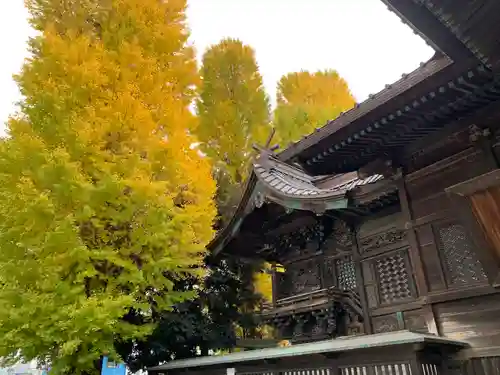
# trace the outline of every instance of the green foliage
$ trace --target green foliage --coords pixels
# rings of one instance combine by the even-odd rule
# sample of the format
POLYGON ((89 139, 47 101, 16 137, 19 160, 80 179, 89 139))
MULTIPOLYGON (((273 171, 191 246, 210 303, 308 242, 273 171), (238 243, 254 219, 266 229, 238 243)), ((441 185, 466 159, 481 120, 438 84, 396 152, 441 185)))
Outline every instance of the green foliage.
MULTIPOLYGON (((259 324, 258 318, 255 314, 255 307, 260 303, 261 298, 253 288, 252 278, 258 269, 257 265, 246 264, 232 260, 207 257, 205 261, 208 273, 204 280, 195 277, 180 279, 175 286, 175 290, 193 290, 199 288, 198 296, 192 300, 183 302, 175 306, 173 311, 160 311, 155 314, 156 327, 152 334, 145 340, 136 339, 120 342, 117 347, 119 352, 133 371, 146 368, 172 359, 189 358, 208 354, 209 350, 218 351, 226 351, 235 347, 237 334, 243 332, 247 334, 255 333, 259 324)), ((132 312, 124 318, 128 323, 140 325, 146 324, 139 314, 132 312)))
POLYGON ((282 147, 286 147, 290 143, 300 140, 303 136, 312 133, 316 128, 324 125, 330 120, 334 119, 342 112, 346 111, 354 106, 355 101, 344 79, 334 70, 329 70, 312 73, 304 71, 297 73, 290 73, 282 77, 278 84, 277 95, 277 106, 274 112, 274 125, 276 129, 277 139, 282 147))
POLYGON ((155 329, 155 311, 165 311, 195 295, 194 291, 175 288, 176 282, 190 276, 199 278, 205 246, 213 235, 211 227, 215 213, 213 198, 215 190, 210 164, 189 147, 192 141, 187 130, 193 128, 195 121, 188 108, 193 99, 197 73, 193 51, 186 46, 187 33, 184 26, 185 0, 128 0, 31 0, 27 2, 33 22, 42 35, 31 41, 32 56, 26 63, 17 80, 25 99, 21 104, 21 115, 9 122, 9 138, 0 149, 0 358, 29 360, 36 359, 51 364, 54 374, 96 374, 95 364, 104 352, 117 356, 115 343, 135 339, 143 339, 155 329), (140 315, 144 323, 136 326, 125 318, 133 311, 140 315))

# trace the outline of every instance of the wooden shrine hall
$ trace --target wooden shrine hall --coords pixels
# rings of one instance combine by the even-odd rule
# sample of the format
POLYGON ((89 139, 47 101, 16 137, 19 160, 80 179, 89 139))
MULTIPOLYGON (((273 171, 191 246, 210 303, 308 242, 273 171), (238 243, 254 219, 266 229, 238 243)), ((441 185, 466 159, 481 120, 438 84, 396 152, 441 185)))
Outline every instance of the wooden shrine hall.
POLYGON ((311 134, 280 152, 268 147, 261 147, 234 217, 209 245, 209 250, 223 256, 270 262, 273 266, 273 302, 261 313, 264 320, 275 328, 276 335, 292 342, 289 347, 254 350, 225 355, 174 361, 149 369, 149 374, 325 375, 500 375, 500 0, 384 0, 387 6, 437 51, 431 60, 311 134))

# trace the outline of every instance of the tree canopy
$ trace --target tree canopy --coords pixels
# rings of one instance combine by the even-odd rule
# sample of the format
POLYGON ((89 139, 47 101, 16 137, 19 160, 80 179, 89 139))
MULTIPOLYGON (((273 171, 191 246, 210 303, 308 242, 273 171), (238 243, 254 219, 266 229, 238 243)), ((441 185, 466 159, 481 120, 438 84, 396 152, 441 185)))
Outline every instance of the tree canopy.
POLYGON ((302 136, 312 133, 316 127, 322 126, 336 117, 342 112, 347 111, 355 105, 355 100, 351 93, 345 80, 334 70, 312 72, 303 71, 287 74, 280 79, 277 90, 277 105, 274 112, 274 125, 276 129, 277 140, 284 149, 289 143, 300 140, 302 136))
POLYGON ((0 250, 0 356, 8 359, 37 360, 50 363, 54 374, 95 374, 95 362, 105 352, 116 356, 116 342, 147 337, 152 331, 155 311, 166 311, 194 295, 192 290, 175 288, 176 283, 191 275, 199 277, 206 242, 210 240, 215 212, 213 201, 215 186, 208 161, 189 148, 193 139, 188 135, 197 122, 189 110, 198 80, 194 53, 186 44, 188 34, 184 25, 186 0, 126 0, 27 0, 32 23, 41 35, 30 41, 31 55, 16 79, 24 97, 19 115, 9 121, 9 138, 0 148, 0 250), (145 324, 133 324, 125 318, 131 311, 138 312, 145 324))
MULTIPOLYGON (((146 340, 134 339, 118 343, 118 351, 133 371, 156 365, 174 359, 189 358, 207 354, 211 351, 223 351, 236 347, 237 335, 244 333, 255 333, 260 322, 254 311, 261 301, 261 296, 254 290, 253 277, 259 272, 258 265, 245 263, 234 259, 224 259, 209 256, 205 259, 207 275, 202 279, 193 277, 180 280, 175 285, 175 290, 199 290, 196 298, 177 304, 172 311, 158 311, 155 316, 156 326, 154 331, 146 340)), ((125 319, 132 324, 141 325, 146 324, 142 316, 132 310, 125 319)))
POLYGON ((197 137, 201 143, 201 148, 213 161, 216 168, 228 174, 231 183, 241 183, 245 176, 253 144, 264 139, 268 132, 269 126, 269 104, 255 58, 255 54, 252 48, 238 40, 226 39, 211 47, 203 54, 201 73, 202 81, 200 89, 200 95, 196 106, 199 117, 199 124, 195 132, 197 137))

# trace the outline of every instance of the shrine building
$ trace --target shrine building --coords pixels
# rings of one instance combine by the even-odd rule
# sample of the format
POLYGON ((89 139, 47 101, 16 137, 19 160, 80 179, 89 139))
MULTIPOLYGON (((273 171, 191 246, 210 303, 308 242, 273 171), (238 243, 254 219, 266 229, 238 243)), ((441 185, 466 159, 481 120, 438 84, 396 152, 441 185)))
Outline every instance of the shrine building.
POLYGON ((231 221, 208 246, 214 254, 259 262, 265 261, 273 265, 273 302, 261 312, 263 320, 275 328, 278 336, 291 341, 291 346, 246 351, 224 355, 174 361, 149 369, 150 374, 197 375, 500 375, 500 0, 384 0, 387 6, 435 49, 435 55, 417 69, 280 152, 270 147, 262 147, 256 157, 242 197, 231 221))

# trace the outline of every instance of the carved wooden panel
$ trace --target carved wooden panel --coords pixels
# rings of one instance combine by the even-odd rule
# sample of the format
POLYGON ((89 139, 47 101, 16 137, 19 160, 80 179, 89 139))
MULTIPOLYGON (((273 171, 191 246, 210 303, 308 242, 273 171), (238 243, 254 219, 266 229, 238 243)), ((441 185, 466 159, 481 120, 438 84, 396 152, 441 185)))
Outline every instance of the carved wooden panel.
POLYGON ((390 228, 390 229, 381 233, 378 233, 372 236, 361 239, 359 244, 362 255, 375 250, 377 250, 396 243, 401 241, 405 239, 405 230, 394 228, 390 228))
POLYGON ((335 220, 333 230, 333 236, 335 237, 337 245, 342 248, 346 248, 350 249, 352 245, 352 233, 346 222, 342 220, 335 220))
POLYGON ((390 332, 399 330, 398 320, 396 314, 392 314, 390 315, 378 316, 372 318, 373 332, 376 333, 390 332))
POLYGON ((414 297, 411 273, 410 270, 407 250, 405 249, 378 258, 374 260, 375 269, 377 274, 380 300, 382 304, 390 304, 407 300, 414 297))
POLYGON ((277 296, 278 299, 284 298, 303 293, 311 292, 321 288, 321 281, 318 264, 317 263, 316 258, 311 258, 304 261, 301 261, 288 264, 284 273, 277 273, 277 279, 278 283, 277 287, 278 291, 277 296))
MULTIPOLYGON (((331 231, 324 240, 321 244, 321 249, 324 254, 331 256, 335 256, 344 253, 352 251, 353 237, 352 232, 347 223, 341 220, 335 220, 332 225, 331 231)), ((328 229, 324 231, 328 233, 328 229)))
POLYGON ((345 256, 324 258, 322 266, 323 270, 323 279, 324 283, 323 287, 328 287, 335 286, 343 290, 354 290, 357 288, 356 271, 353 259, 351 255, 347 255, 345 256))
POLYGON ((323 235, 323 227, 319 221, 315 221, 290 232, 286 232, 278 234, 266 234, 266 247, 270 249, 277 254, 280 261, 284 263, 312 256, 319 252, 319 245, 323 235))
POLYGON ((404 229, 404 222, 401 211, 397 213, 366 221, 359 228, 357 234, 357 239, 359 251, 363 258, 374 256, 384 252, 392 250, 396 248, 406 246, 407 242, 406 234, 404 229))
POLYGON ((289 274, 291 287, 291 291, 292 295, 297 294, 309 292, 320 289, 320 279, 317 265, 314 258, 309 260, 295 263, 288 266, 287 271, 289 274))
POLYGON ((447 284, 451 287, 464 286, 476 283, 487 282, 487 277, 481 264, 477 256, 476 251, 463 225, 457 222, 453 222, 438 226, 435 229, 440 257, 444 267, 447 284))
POLYGON ((355 265, 353 261, 352 256, 346 256, 335 260, 336 273, 337 277, 337 287, 342 290, 356 290, 357 286, 356 274, 355 265))

